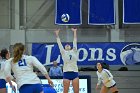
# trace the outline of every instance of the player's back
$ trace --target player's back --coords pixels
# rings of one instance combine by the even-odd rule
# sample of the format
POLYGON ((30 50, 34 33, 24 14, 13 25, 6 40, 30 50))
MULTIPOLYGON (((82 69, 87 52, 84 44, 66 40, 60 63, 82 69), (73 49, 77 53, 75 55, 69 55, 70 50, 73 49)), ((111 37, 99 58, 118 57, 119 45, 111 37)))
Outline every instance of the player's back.
POLYGON ((28 84, 40 83, 40 81, 36 74, 36 73, 33 72, 33 63, 32 62, 34 61, 34 57, 32 56, 23 55, 21 59, 16 63, 13 63, 12 61, 12 70, 14 73, 14 75, 16 79, 17 84, 19 84, 19 86, 23 84, 29 83, 28 84))

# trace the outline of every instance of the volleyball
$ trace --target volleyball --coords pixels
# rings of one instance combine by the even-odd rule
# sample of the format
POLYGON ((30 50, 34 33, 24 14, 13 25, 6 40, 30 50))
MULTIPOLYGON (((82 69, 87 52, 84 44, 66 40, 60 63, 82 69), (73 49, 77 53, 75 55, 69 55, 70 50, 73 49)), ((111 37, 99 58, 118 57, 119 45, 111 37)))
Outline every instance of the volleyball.
POLYGON ((70 18, 69 14, 62 14, 61 19, 63 22, 67 22, 71 19, 70 18))

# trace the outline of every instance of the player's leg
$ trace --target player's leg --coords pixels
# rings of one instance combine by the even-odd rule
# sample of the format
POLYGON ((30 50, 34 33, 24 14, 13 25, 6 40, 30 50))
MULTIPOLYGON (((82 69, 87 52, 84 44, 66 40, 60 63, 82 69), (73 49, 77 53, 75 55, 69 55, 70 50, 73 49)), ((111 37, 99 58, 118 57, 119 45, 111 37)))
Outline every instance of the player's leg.
POLYGON ((72 79, 72 74, 71 73, 73 72, 64 72, 63 75, 63 93, 68 93, 69 88, 70 84, 70 82, 72 79))
POLYGON ((79 93, 79 78, 78 77, 76 78, 72 81, 72 85, 74 90, 74 93, 79 93))
POLYGON ((111 86, 110 91, 113 93, 118 93, 118 90, 116 86, 112 87, 111 86))
POLYGON ((6 88, 0 88, 0 93, 7 93, 6 88))
POLYGON ((108 88, 107 87, 103 85, 101 88, 100 93, 107 93, 108 92, 108 88))
POLYGON ((66 79, 63 79, 63 86, 64 90, 63 88, 63 93, 68 93, 69 88, 70 84, 70 80, 66 79))
POLYGON ((0 93, 6 93, 6 81, 4 79, 0 79, 0 93))

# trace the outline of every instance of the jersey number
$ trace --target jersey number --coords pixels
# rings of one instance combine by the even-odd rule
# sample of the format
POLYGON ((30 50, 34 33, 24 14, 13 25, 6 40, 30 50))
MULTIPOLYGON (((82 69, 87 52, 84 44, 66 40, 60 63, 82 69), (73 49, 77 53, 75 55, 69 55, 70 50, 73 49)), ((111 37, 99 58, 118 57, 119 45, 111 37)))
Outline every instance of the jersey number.
POLYGON ((27 66, 25 59, 21 60, 19 60, 18 65, 21 66, 27 66))
POLYGON ((72 56, 73 55, 69 55, 71 61, 72 56))

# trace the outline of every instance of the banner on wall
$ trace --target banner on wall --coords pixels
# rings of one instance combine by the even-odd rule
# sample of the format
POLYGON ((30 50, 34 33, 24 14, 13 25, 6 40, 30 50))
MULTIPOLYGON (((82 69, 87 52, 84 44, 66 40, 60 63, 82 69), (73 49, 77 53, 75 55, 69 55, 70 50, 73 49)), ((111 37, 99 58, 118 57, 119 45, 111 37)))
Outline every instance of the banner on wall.
MULTIPOLYGON (((119 42, 117 43, 78 43, 78 65, 94 65, 98 62, 105 62, 110 65, 136 65, 140 64, 140 43, 123 43, 119 42)), ((37 57, 40 61, 42 64, 47 65, 51 65, 52 63, 52 61, 57 60, 58 63, 63 64, 63 63, 58 46, 56 43, 52 44, 45 44, 33 43, 32 46, 32 55, 37 57)), ((67 43, 63 43, 64 46, 67 43)))
POLYGON ((79 25, 82 23, 81 20, 82 22, 81 17, 81 6, 82 6, 81 2, 82 4, 81 0, 56 0, 56 9, 55 20, 55 24, 62 25, 79 25))
POLYGON ((88 0, 88 24, 95 25, 104 25, 115 24, 115 13, 114 9, 115 11, 114 0, 88 0))
POLYGON ((140 11, 139 13, 140 7, 140 0, 123 0, 123 23, 126 24, 140 24, 140 11))

